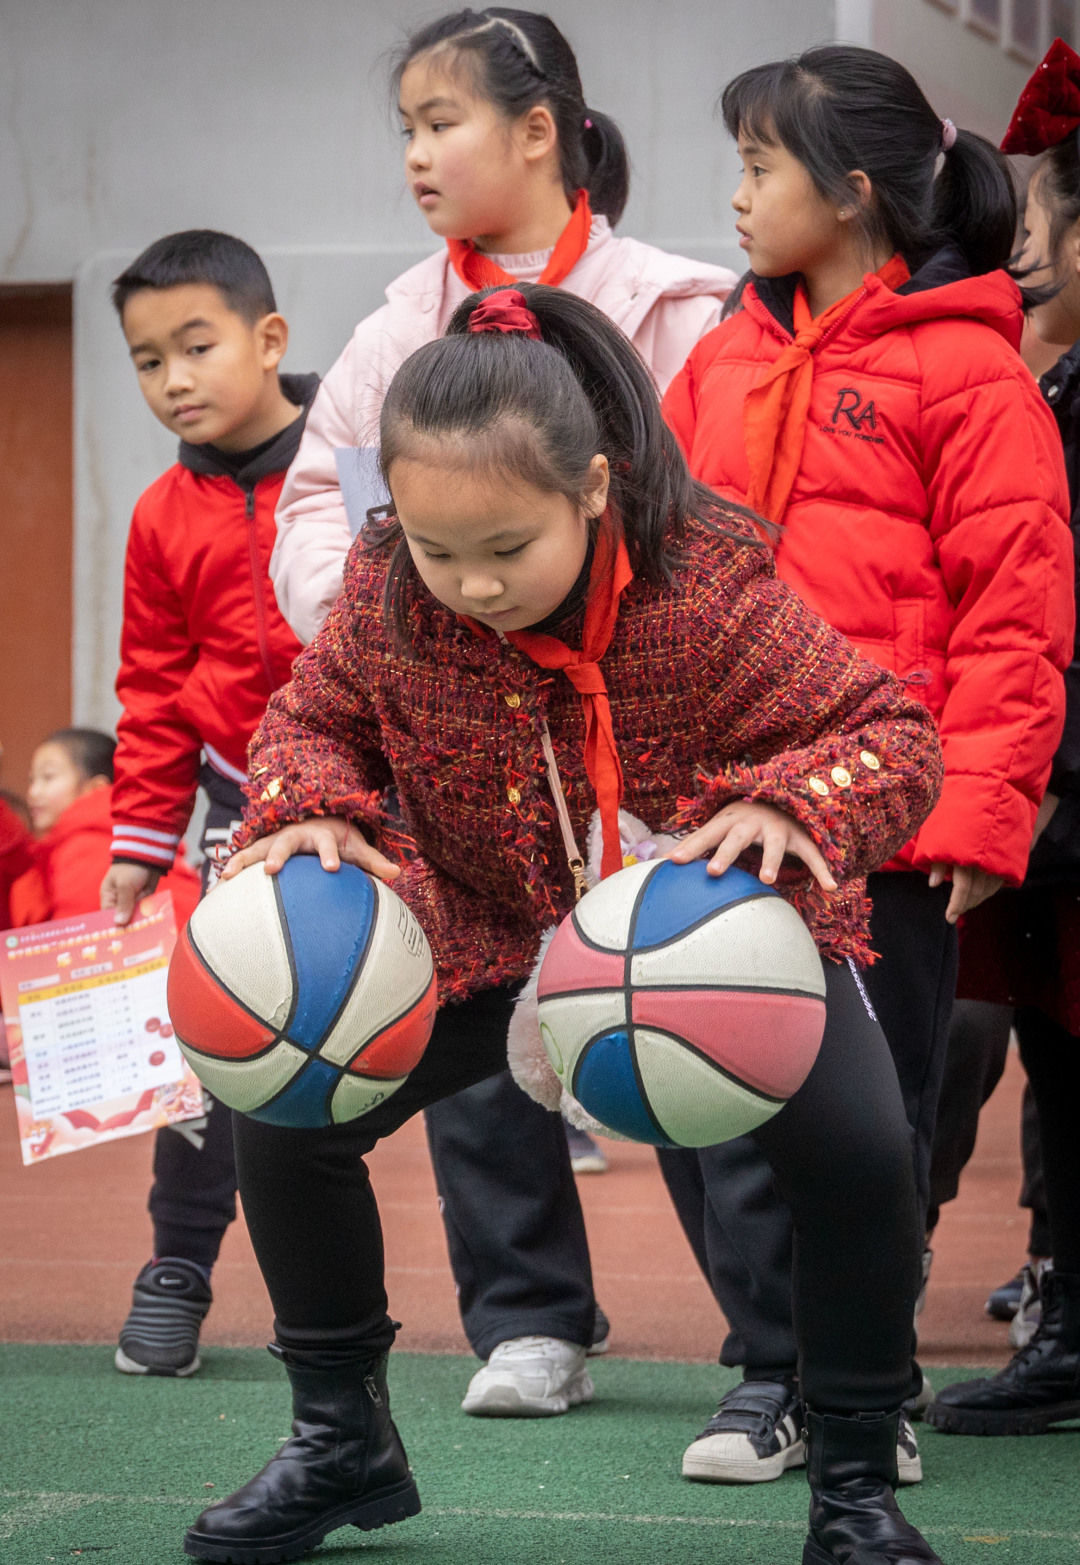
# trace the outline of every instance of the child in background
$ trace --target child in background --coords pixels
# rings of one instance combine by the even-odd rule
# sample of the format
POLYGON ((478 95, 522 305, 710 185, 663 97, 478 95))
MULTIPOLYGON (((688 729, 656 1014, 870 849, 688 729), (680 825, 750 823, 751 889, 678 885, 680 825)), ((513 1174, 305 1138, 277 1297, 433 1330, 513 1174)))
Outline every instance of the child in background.
MULTIPOLYGON (((614 233, 629 195, 629 166, 622 136, 611 119, 587 105, 572 48, 550 19, 535 12, 496 7, 450 13, 418 31, 402 48, 394 75, 405 140, 405 174, 411 194, 443 247, 389 285, 386 304, 362 322, 323 383, 283 491, 271 573, 283 613, 303 641, 312 638, 339 592, 346 553, 370 506, 386 497, 377 473, 379 415, 390 379, 409 353, 442 333, 453 311, 476 287, 517 278, 557 285, 594 303, 630 337, 663 389, 701 335, 715 325, 735 278, 729 270, 681 257, 614 233)), ((608 1325, 595 1306, 583 1219, 559 1124, 524 1097, 507 1073, 429 1110, 428 1135, 463 1321, 472 1348, 485 1363, 468 1386, 462 1407, 473 1416, 557 1415, 592 1396, 585 1351, 601 1345, 608 1325)))
MULTIPOLYGON (((29 820, 24 801, 6 789, 0 788, 0 931, 10 926, 10 893, 12 885, 32 865, 34 847, 29 828, 29 820)), ((10 1059, 3 1017, 0 1015, 0 1084, 11 1080, 10 1059)), ((3 756, 3 747, 0 743, 0 762, 3 756)))
MULTIPOLYGON (((920 829, 870 884, 873 946, 880 956, 864 980, 894 1057, 913 1136, 917 1193, 925 1219, 931 1146, 956 980, 956 920, 1002 886, 1021 881, 1065 706, 1062 677, 1073 640, 1073 560, 1060 443, 1051 418, 1018 354, 1022 319, 1019 288, 1002 270, 1014 242, 1015 203, 1005 160, 988 143, 938 117, 906 69, 875 51, 836 45, 754 68, 730 82, 723 95, 724 125, 737 142, 744 173, 731 202, 751 270, 737 311, 693 351, 664 405, 696 478, 783 526, 776 552, 778 574, 866 655, 894 671, 939 721, 946 767, 943 795, 920 829)), ((700 1251, 703 1225, 714 1225, 710 1277, 733 1331, 723 1361, 745 1364, 745 1384, 730 1393, 683 1461, 686 1477, 722 1482, 770 1479, 804 1458, 791 1307, 790 1224, 759 1153, 744 1141, 701 1152, 660 1153, 665 1172, 683 1166, 681 1215, 700 1251), (706 1206, 694 1164, 712 1169, 720 1205, 706 1206)), ((851 784, 842 766, 812 783, 828 808, 851 784)), ((913 1434, 902 1425, 901 1476, 917 1482, 922 1468, 913 1434)), ((912 1411, 932 1394, 912 1365, 912 1411)))
MULTIPOLYGON (((109 734, 90 728, 71 728, 55 731, 33 752, 27 799, 37 839, 33 865, 11 889, 13 928, 98 910, 100 903, 100 887, 111 861, 111 800, 116 743, 109 734)), ((199 878, 184 859, 182 851, 157 889, 172 891, 178 929, 190 916, 199 898, 199 878)))
POLYGON ((622 867, 617 811, 692 829, 674 857, 708 856, 716 874, 756 843, 762 876, 799 904, 825 956, 828 1018, 821 1053, 804 1087, 756 1134, 798 1215, 798 1326, 815 1456, 808 1562, 849 1559, 852 1539, 867 1565, 938 1560, 897 1509, 892 1493, 898 1408, 909 1381, 909 1337, 919 1242, 907 1127, 888 1051, 849 965, 866 938, 861 875, 906 841, 938 792, 941 757, 931 718, 891 675, 863 660, 781 583, 745 515, 691 482, 640 358, 600 311, 562 290, 523 285, 469 298, 451 320, 448 336, 417 351, 395 377, 382 410, 380 450, 394 510, 350 555, 342 597, 253 740, 248 842, 224 873, 261 861, 272 874, 295 852, 315 852, 331 872, 344 859, 388 878, 418 916, 433 947, 442 1005, 420 1065, 387 1104, 345 1126, 300 1134, 236 1116, 238 1171, 250 1233, 274 1303, 277 1347, 293 1385, 294 1436, 246 1488, 203 1513, 184 1540, 194 1558, 269 1557, 276 1547, 302 1553, 338 1525, 372 1528, 416 1513, 420 1502, 386 1404, 386 1357, 394 1335, 383 1284, 378 1216, 362 1154, 426 1103, 503 1069, 509 1013, 545 928, 568 913, 575 897, 555 804, 561 793, 578 843, 599 800, 604 875, 622 867), (393 787, 417 852, 400 872, 377 848, 386 790, 393 787), (853 786, 825 807, 806 781, 846 764, 853 786), (585 694, 559 669, 592 669, 585 694))
MULTIPOLYGON (((140 498, 133 515, 127 553, 118 694, 121 702, 113 804, 112 865, 101 882, 100 899, 121 924, 172 863, 201 782, 210 800, 202 836, 206 876, 241 816, 246 746, 272 692, 287 679, 299 644, 278 611, 267 572, 274 535, 273 516, 285 470, 295 455, 318 377, 278 374, 288 335, 265 268, 255 251, 231 235, 191 229, 156 241, 115 280, 113 296, 142 394, 155 417, 180 439, 178 459, 140 498)), ((208 1099, 208 1117, 158 1131, 150 1204, 154 1233, 153 1255, 135 1281, 132 1309, 120 1333, 116 1368, 134 1374, 187 1375, 197 1370, 199 1329, 212 1301, 209 1280, 225 1229, 236 1213, 231 1113, 208 1099)))
MULTIPOLYGON (((1080 1139, 1076 1133, 1080 1101, 1080 721, 1080 657, 1076 648, 1066 676, 1066 724, 1038 820, 1030 870, 1020 890, 1004 892, 965 921, 962 975, 966 992, 1015 1005, 1014 1024, 1037 1113, 1052 1262, 1036 1274, 1041 1311, 1034 1335, 997 1376, 945 1387, 927 1412, 928 1421, 944 1432, 989 1435, 1037 1433, 1080 1416, 1080 1139)), ((1041 378, 1040 387, 1062 434, 1069 478, 1074 536, 1080 536, 1080 112, 1080 57, 1058 38, 1025 87, 1001 147, 1005 152, 1042 155, 1028 186, 1020 276, 1033 295, 1029 318, 1044 342, 1074 344, 1041 378)))

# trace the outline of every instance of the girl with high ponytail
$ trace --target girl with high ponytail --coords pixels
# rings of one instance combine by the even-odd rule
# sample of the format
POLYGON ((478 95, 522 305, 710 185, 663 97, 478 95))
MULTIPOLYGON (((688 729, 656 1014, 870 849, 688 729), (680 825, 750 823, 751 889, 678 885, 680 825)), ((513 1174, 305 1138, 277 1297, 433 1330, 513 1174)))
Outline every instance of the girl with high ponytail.
POLYGON ((284 615, 303 642, 312 638, 338 593, 346 551, 374 497, 380 408, 391 377, 410 352, 443 333, 454 310, 472 290, 517 279, 557 286, 592 301, 633 340, 663 391, 697 341, 715 324, 736 277, 727 269, 682 257, 614 233, 629 195, 629 162, 623 138, 614 120, 587 103, 573 49, 549 17, 532 11, 493 7, 447 14, 411 35, 398 55, 392 78, 405 141, 405 173, 409 191, 443 248, 389 285, 386 304, 359 324, 350 342, 323 382, 282 495, 271 574, 284 615))
MULTIPOLYGON (((456 310, 446 336, 419 349, 399 370, 384 401, 380 442, 391 511, 349 555, 341 598, 269 708, 251 750, 253 781, 243 840, 225 875, 259 862, 273 875, 293 853, 318 853, 327 871, 347 860, 389 880, 422 922, 435 956, 441 1005, 425 1056, 404 1086, 365 1117, 326 1131, 293 1132, 238 1115, 236 1159, 246 1218, 275 1309, 278 1347, 292 1383, 296 1434, 242 1491, 205 1511, 184 1539, 187 1555, 205 1559, 297 1557, 336 1526, 377 1527, 416 1514, 420 1501, 386 1404, 386 1356, 396 1329, 387 1311, 378 1216, 362 1160, 377 1140, 429 1103, 503 1071, 513 1001, 533 965, 542 932, 573 909, 584 834, 598 812, 603 876, 621 869, 620 810, 687 834, 671 855, 682 863, 705 855, 716 874, 742 855, 802 911, 825 959, 827 1020, 820 1056, 805 1086, 755 1136, 796 1211, 800 1237, 796 1293, 803 1383, 820 1417, 848 1411, 848 1470, 857 1484, 883 1438, 895 1440, 897 1409, 906 1389, 918 1232, 906 1121, 886 1045, 849 962, 865 953, 862 876, 911 835, 939 788, 940 754, 930 714, 890 674, 864 660, 779 581, 754 519, 695 484, 662 418, 651 376, 633 348, 597 308, 565 291, 527 284, 473 295, 456 310), (386 797, 392 790, 415 849, 402 869, 385 857, 386 797), (824 804, 814 784, 844 767, 851 784, 824 804)), ((908 1562, 936 1560, 889 1499, 908 1562)))
MULTIPOLYGON (((926 1219, 931 1151, 957 972, 957 920, 1003 887, 1021 882, 1064 711, 1063 669, 1071 651, 1073 548, 1060 443, 1050 414, 1020 357, 1021 290, 1004 269, 1015 240, 1015 201, 1005 160, 988 142, 939 116, 905 67, 873 50, 834 45, 748 69, 723 90, 723 117, 743 164, 731 206, 750 269, 737 311, 697 346, 667 393, 664 407, 697 479, 759 511, 778 528, 778 574, 872 660, 894 671, 939 721, 946 763, 943 794, 918 831, 870 882, 876 961, 865 982, 893 1053, 911 1127, 919 1205, 926 1219)), ((737 1146, 660 1154, 672 1189, 689 1188, 707 1158, 721 1195, 717 1220, 735 1265, 714 1249, 712 1282, 727 1316, 740 1324, 723 1351, 747 1373, 684 1456, 684 1473, 717 1481, 769 1478, 808 1456, 801 1439, 784 1436, 802 1422, 796 1342, 790 1316, 790 1221, 761 1164, 737 1146), (746 1397, 752 1396, 766 1432, 751 1445, 746 1424, 746 1397)), ((923 1471, 914 1433, 904 1425, 895 1458, 902 1481, 917 1482, 923 1471)), ((933 1392, 913 1362, 909 1410, 923 1410, 933 1392)), ((702 1205, 695 1196, 679 1210, 689 1234, 701 1232, 702 1205)), ((847 1559, 853 1543, 841 1527, 821 1559, 847 1559)), ((836 773, 826 783, 829 798, 847 785, 836 773)), ((870 1506, 863 1527, 878 1526, 870 1506)))
MULTIPOLYGON (((422 28, 403 44, 394 71, 395 100, 404 134, 404 169, 410 193, 442 248, 391 283, 384 306, 362 322, 322 385, 282 493, 271 572, 281 609, 302 641, 312 638, 339 592, 345 555, 371 504, 385 497, 377 478, 380 409, 391 377, 410 352, 440 336, 457 306, 478 287, 519 278, 543 282, 592 301, 628 335, 661 387, 669 382, 696 341, 715 324, 735 277, 729 270, 673 255, 614 232, 627 200, 630 169, 618 126, 586 100, 572 47, 550 18, 535 12, 496 7, 455 11, 422 28)), ((428 1117, 428 1131, 466 1335, 479 1358, 498 1361, 475 1375, 462 1405, 469 1414, 556 1414, 592 1397, 584 1353, 607 1335, 604 1315, 595 1308, 583 1216, 558 1126, 536 1113, 509 1078, 485 1087, 488 1130, 477 1136, 475 1104, 441 1103, 428 1117), (544 1339, 550 1380, 537 1373, 537 1336, 544 1339)))

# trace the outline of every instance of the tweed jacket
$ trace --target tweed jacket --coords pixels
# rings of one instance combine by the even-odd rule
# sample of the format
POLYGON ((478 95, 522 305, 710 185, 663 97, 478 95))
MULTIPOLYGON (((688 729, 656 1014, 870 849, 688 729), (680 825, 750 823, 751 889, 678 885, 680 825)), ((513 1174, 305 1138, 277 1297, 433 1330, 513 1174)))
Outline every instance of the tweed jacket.
MULTIPOLYGON (((398 649, 383 619, 385 558, 356 543, 348 558, 342 595, 319 634, 296 662, 292 682, 275 693, 249 751, 250 779, 243 843, 313 814, 347 816, 382 844, 385 790, 393 788, 415 852, 393 887, 415 911, 431 942, 443 1002, 526 977, 543 930, 572 909, 574 894, 547 780, 540 734, 547 720, 577 839, 583 843, 595 801, 584 767, 584 723, 580 699, 563 673, 544 670, 496 634, 480 634, 415 583, 410 604, 412 649, 398 649)), ((654 827, 699 825, 732 799, 760 799, 798 819, 818 844, 842 889, 826 898, 797 863, 779 888, 800 908, 826 957, 866 956, 863 877, 906 841, 937 798, 943 770, 931 714, 886 671, 863 659, 777 578, 769 550, 694 521, 686 530, 681 563, 669 584, 633 581, 623 594, 613 639, 602 660, 623 773, 625 808, 654 827)))

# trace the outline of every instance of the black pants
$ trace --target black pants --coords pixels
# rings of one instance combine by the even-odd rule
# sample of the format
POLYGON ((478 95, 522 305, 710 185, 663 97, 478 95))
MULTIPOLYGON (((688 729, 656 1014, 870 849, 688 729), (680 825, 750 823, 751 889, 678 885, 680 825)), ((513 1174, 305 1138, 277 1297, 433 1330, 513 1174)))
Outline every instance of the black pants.
MULTIPOLYGON (((591 1340, 595 1306, 584 1221, 560 1120, 531 1101, 506 1072, 430 1107, 427 1117, 428 1138, 464 1328, 475 1353, 486 1359, 501 1340, 534 1333, 585 1344, 591 1340)), ((206 1096, 206 1117, 161 1129, 156 1136, 150 1206, 156 1256, 180 1256, 208 1269, 214 1266, 226 1228, 236 1215, 236 1181, 231 1110, 206 1096)), ((199 778, 210 800, 201 840, 204 856, 204 892, 216 851, 228 847, 245 802, 239 787, 205 765, 199 778)))
MULTIPOLYGON (((204 1093, 207 1113, 201 1118, 161 1128, 155 1138, 153 1181, 148 1202, 153 1228, 154 1255, 185 1258, 209 1270, 217 1259, 224 1233, 236 1215, 236 1184, 231 1110, 204 1093)), ((243 814, 244 798, 239 787, 205 764, 199 778, 210 800, 201 838, 204 894, 217 851, 226 847, 243 814)))
MULTIPOLYGON (((731 1328, 719 1355, 723 1365, 744 1365, 749 1376, 771 1377, 794 1369, 798 1347, 792 1315, 792 1213, 753 1137, 698 1151, 660 1151, 661 1169, 689 1241, 731 1328)), ((924 875, 900 872, 870 876, 872 945, 881 958, 861 976, 892 1053, 907 1122, 920 1226, 925 1220, 936 1109, 944 1068, 957 968, 956 930, 944 922, 950 887, 930 888, 924 875)))
MULTIPOLYGON (((814 1407, 840 1412, 893 1408, 906 1396, 910 1380, 910 1336, 920 1235, 912 1175, 909 1133, 889 1051, 848 967, 827 963, 828 1019, 820 1056, 800 1092, 754 1136, 792 1212, 795 1236, 793 1310, 804 1392, 814 1407)), ((288 1130, 235 1116, 237 1166, 249 1231, 274 1306, 278 1341, 297 1349, 343 1347, 362 1352, 383 1351, 396 1330, 387 1312, 379 1215, 363 1157, 378 1140, 428 1104, 502 1071, 511 994, 501 989, 441 1010, 426 1055, 400 1090, 366 1117, 323 1131, 288 1130)))
POLYGON ((1034 1008, 1018 1008, 1015 1023, 1021 1054, 1037 1107, 1051 1250, 1056 1270, 1072 1275, 1080 1274, 1080 1138, 1077 1134, 1077 1110, 1080 1103, 1080 1040, 1034 1008))
MULTIPOLYGON (((942 1206, 957 1196, 961 1175, 974 1150, 980 1112, 1001 1079, 1005 1067, 1010 1032, 1014 1021, 1013 1007, 962 998, 955 1003, 949 1034, 948 1053, 933 1142, 927 1231, 936 1228, 942 1206)), ((1030 1086, 1026 1084, 1022 1100, 1021 1127, 1022 1185, 1018 1204, 1031 1211, 1028 1252, 1038 1257, 1052 1254, 1046 1206, 1037 1110, 1030 1086)))
POLYGON ((560 1116, 545 1111, 517 1087, 507 1069, 476 1085, 430 1105, 425 1114, 428 1140, 463 1324, 473 1350, 485 1360, 503 1340, 534 1333, 586 1345, 591 1341, 595 1311, 590 1261, 582 1211, 560 1116))

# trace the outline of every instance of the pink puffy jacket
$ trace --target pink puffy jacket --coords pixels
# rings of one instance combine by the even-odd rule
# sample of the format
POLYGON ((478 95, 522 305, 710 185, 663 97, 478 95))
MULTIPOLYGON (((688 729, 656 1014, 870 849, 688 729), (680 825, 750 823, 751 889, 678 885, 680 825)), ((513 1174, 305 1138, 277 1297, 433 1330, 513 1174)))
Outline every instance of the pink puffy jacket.
MULTIPOLYGON (((377 474, 378 424, 384 394, 399 365, 416 349, 439 336, 469 289, 454 272, 445 249, 407 270, 386 289, 387 302, 358 325, 350 342, 323 381, 309 416, 298 454, 288 474, 277 513, 277 539, 269 569, 281 610, 295 633, 305 642, 315 635, 340 590, 345 556, 369 506, 386 497, 377 474)), ((682 365, 694 344, 717 324, 721 306, 737 280, 729 269, 675 255, 631 238, 613 235, 606 217, 594 216, 589 244, 562 286, 599 307, 635 344, 663 391, 682 365)), ((551 252, 492 258, 523 282, 537 280, 551 252)))

